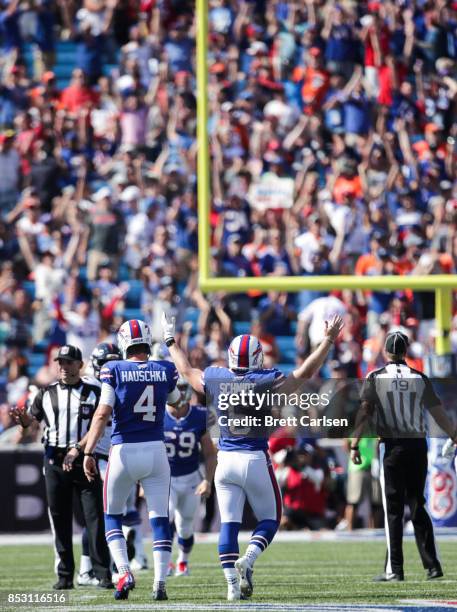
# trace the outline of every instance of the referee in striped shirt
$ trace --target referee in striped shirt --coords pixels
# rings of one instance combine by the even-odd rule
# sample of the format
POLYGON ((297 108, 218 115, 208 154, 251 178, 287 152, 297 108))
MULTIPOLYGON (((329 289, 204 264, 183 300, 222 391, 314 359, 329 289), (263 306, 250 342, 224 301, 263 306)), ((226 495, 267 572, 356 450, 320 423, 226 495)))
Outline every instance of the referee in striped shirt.
POLYGON ((361 406, 351 446, 351 459, 356 465, 361 463, 358 442, 369 422, 380 438, 381 483, 387 545, 385 572, 373 580, 381 582, 404 581, 402 540, 405 501, 409 506, 418 550, 428 579, 435 579, 444 575, 437 555, 432 522, 426 510, 424 493, 428 464, 426 434, 427 411, 441 428, 456 442, 456 429, 447 416, 430 380, 422 373, 409 367, 405 361, 408 345, 408 337, 400 332, 393 332, 387 336, 384 349, 384 355, 387 361, 385 366, 370 373, 364 383, 361 395, 361 406))
POLYGON ((104 523, 102 493, 102 485, 99 475, 90 484, 83 472, 83 451, 92 417, 97 407, 100 395, 100 387, 79 376, 83 364, 81 350, 74 346, 67 345, 60 347, 56 360, 59 364, 59 381, 40 390, 32 403, 29 414, 15 408, 11 412, 17 422, 27 428, 34 418, 45 423, 43 438, 45 447, 44 472, 51 527, 54 536, 58 582, 54 585, 54 589, 73 589, 74 564, 72 541, 73 493, 79 497, 88 531, 89 547, 94 573, 101 588, 113 588, 109 566, 110 558, 104 534, 104 523))

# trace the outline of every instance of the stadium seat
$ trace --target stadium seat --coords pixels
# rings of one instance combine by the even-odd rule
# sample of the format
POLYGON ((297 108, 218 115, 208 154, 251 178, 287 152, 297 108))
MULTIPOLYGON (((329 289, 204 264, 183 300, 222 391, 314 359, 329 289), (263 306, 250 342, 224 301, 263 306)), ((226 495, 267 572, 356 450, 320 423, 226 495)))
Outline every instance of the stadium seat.
POLYGON ((33 300, 35 299, 35 282, 33 281, 23 281, 22 284, 23 289, 24 289, 32 301, 33 300))
POLYGON ((38 368, 44 365, 46 360, 46 357, 44 353, 37 353, 33 352, 28 355, 28 359, 30 367, 38 367, 38 368))
POLYGON ((240 335, 249 333, 251 326, 251 322, 249 321, 236 321, 233 323, 234 335, 240 335))
POLYGON ((138 308, 125 308, 123 312, 123 317, 125 320, 138 319, 143 319, 143 312, 138 308))
POLYGON ((286 374, 286 375, 290 373, 294 368, 295 367, 294 364, 290 363, 280 363, 275 366, 275 367, 286 374))
POLYGON ((143 282, 135 279, 128 282, 130 286, 128 291, 124 299, 127 308, 132 308, 139 309, 141 305, 141 295, 143 288, 143 282))
POLYGON ((46 339, 43 340, 35 344, 33 348, 33 352, 36 354, 37 353, 45 353, 49 345, 49 341, 46 339))

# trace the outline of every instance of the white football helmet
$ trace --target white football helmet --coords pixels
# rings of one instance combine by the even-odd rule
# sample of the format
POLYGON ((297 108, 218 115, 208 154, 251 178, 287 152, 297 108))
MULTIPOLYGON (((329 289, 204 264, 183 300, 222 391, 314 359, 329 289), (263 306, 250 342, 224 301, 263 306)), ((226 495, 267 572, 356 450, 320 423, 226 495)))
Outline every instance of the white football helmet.
POLYGON ((117 338, 117 343, 124 359, 127 359, 127 349, 133 346, 143 344, 147 345, 149 351, 151 350, 152 340, 150 329, 148 325, 144 321, 137 319, 133 319, 122 324, 118 331, 117 338))
POLYGON ((181 395, 180 404, 187 404, 190 402, 192 395, 192 389, 188 382, 184 378, 180 376, 177 382, 177 387, 181 395))
POLYGON ((234 338, 230 344, 228 351, 228 358, 229 368, 233 370, 246 371, 260 369, 263 367, 264 354, 261 344, 257 337, 245 334, 234 338))

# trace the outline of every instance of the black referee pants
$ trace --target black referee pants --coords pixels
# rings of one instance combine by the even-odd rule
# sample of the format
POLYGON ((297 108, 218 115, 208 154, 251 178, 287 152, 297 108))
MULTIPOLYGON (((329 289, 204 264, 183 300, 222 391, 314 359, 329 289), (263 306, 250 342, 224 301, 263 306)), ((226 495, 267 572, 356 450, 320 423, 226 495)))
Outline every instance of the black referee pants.
POLYGON ((383 493, 383 503, 386 522, 385 526, 387 543, 386 573, 403 573, 403 551, 402 546, 404 513, 405 501, 409 506, 417 545, 424 569, 431 569, 439 566, 432 522, 426 510, 424 492, 428 466, 427 451, 427 443, 425 439, 409 439, 405 440, 388 440, 380 444, 381 474, 381 485, 383 493))
POLYGON ((59 577, 63 577, 72 580, 75 568, 72 543, 73 503, 73 494, 78 495, 88 532, 89 550, 95 576, 99 579, 110 579, 110 557, 104 534, 104 525, 102 483, 98 476, 91 484, 85 477, 82 466, 82 458, 76 460, 73 464, 73 469, 69 472, 65 472, 62 467, 63 453, 53 458, 45 457, 44 464, 46 491, 56 550, 58 557, 57 573, 59 577))

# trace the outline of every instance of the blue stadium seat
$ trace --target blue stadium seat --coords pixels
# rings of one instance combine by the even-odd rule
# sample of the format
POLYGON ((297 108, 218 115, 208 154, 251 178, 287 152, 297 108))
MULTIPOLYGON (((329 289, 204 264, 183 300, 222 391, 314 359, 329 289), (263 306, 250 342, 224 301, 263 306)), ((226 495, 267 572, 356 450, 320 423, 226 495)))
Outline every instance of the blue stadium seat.
POLYGON ((127 308, 132 308, 139 309, 141 304, 141 294, 143 289, 143 285, 142 281, 135 279, 129 281, 130 286, 128 291, 124 299, 127 308))
POLYGON ((234 334, 235 336, 249 333, 251 326, 251 322, 249 321, 234 321, 233 324, 234 334))
POLYGON ((35 377, 41 366, 39 365, 29 365, 28 369, 28 373, 29 379, 33 379, 35 377))
POLYGON ((118 274, 118 280, 121 282, 126 281, 130 281, 130 271, 127 265, 121 263, 119 267, 118 274))
POLYGON ((295 368, 294 364, 288 363, 284 363, 282 362, 278 364, 275 367, 285 374, 287 375, 288 374, 295 368))
POLYGON ((44 365, 46 360, 46 357, 44 353, 29 353, 28 356, 29 366, 32 367, 38 367, 38 368, 44 365))
POLYGON ((123 316, 125 320, 138 319, 143 319, 144 316, 140 308, 125 308, 123 312, 123 316))
POLYGON ((56 47, 57 55, 58 55, 62 52, 72 52, 74 55, 76 52, 76 45, 77 44, 72 41, 58 41, 56 47))
POLYGON ((46 339, 36 343, 33 347, 33 352, 36 353, 45 353, 49 345, 49 341, 46 339))
POLYGON ((293 336, 277 336, 276 340, 280 353, 281 359, 285 362, 295 363, 296 353, 295 341, 293 336))
POLYGON ((33 281, 23 281, 22 284, 23 289, 24 289, 32 300, 35 299, 35 282, 33 281))

